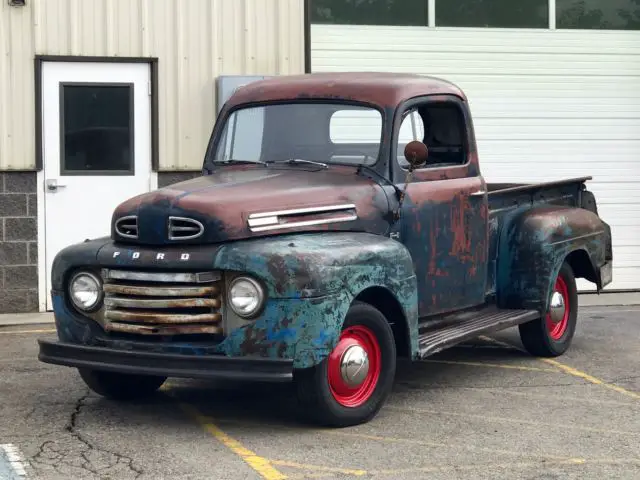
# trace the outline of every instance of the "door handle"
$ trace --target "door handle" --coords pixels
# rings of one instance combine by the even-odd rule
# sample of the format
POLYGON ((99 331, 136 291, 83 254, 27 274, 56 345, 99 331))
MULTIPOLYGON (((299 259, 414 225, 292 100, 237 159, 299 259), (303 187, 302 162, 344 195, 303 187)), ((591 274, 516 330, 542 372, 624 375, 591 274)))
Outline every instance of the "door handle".
POLYGON ((475 197, 484 196, 487 192, 483 190, 480 190, 475 192, 469 195, 472 197, 475 197))
POLYGON ((55 192, 60 188, 65 188, 66 186, 67 185, 59 184, 57 180, 58 179, 49 179, 47 180, 46 181, 46 185, 47 191, 51 192, 55 192))

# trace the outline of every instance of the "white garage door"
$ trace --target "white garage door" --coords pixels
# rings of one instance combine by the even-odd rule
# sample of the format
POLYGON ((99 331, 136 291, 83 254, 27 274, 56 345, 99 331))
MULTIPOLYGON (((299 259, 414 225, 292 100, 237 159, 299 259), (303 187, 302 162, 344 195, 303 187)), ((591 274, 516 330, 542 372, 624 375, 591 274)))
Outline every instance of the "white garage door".
MULTIPOLYGON (((594 176, 588 186, 597 196, 600 215, 612 226, 614 253, 614 282, 606 290, 640 289, 640 32, 473 29, 374 26, 312 25, 312 71, 383 71, 406 72, 437 76, 457 83, 468 95, 474 120, 483 175, 491 182, 536 182, 582 176, 594 176)), ((591 283, 580 282, 581 291, 591 289, 591 283)))

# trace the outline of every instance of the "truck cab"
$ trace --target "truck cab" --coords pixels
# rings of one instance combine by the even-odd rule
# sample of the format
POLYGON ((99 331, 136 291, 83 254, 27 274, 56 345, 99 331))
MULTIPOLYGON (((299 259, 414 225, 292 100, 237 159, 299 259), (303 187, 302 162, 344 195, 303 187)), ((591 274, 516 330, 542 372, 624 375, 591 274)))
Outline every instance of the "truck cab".
POLYGON ((578 319, 576 278, 586 278, 600 290, 612 281, 611 228, 599 217, 595 198, 581 178, 537 184, 490 184, 481 174, 472 120, 466 96, 456 85, 433 77, 375 72, 312 74, 265 79, 239 88, 223 108, 214 126, 200 177, 128 199, 114 210, 109 237, 88 240, 60 251, 53 264, 52 293, 58 341, 39 341, 41 361, 77 368, 83 380, 97 393, 113 398, 134 398, 154 392, 169 377, 294 382, 303 411, 324 425, 345 426, 366 422, 375 416, 391 392, 398 356, 416 361, 477 336, 517 326, 526 349, 534 355, 557 356, 569 349, 578 319))

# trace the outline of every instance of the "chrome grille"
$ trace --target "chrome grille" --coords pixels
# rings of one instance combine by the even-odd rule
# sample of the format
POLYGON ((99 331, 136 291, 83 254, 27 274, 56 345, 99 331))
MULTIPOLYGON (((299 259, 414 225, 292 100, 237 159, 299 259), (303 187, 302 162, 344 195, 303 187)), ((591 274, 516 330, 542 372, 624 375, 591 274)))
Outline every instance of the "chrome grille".
POLYGON ((123 238, 134 239, 138 239, 138 220, 137 216, 126 216, 118 219, 115 223, 115 229, 117 234, 123 238))
POLYGON ((200 237, 204 232, 204 227, 202 223, 196 220, 188 218, 170 216, 168 222, 168 236, 169 240, 191 240, 200 237))
POLYGON ((104 269, 102 272, 104 296, 104 326, 107 331, 153 335, 206 334, 222 334, 222 284, 220 272, 176 273, 161 273, 104 269))

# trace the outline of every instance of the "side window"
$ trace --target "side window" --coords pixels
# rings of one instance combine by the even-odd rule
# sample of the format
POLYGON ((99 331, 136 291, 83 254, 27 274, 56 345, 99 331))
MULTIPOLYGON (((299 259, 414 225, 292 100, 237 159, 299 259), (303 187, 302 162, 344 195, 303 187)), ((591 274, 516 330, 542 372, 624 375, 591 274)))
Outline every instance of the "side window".
POLYGON ((409 165, 404 157, 404 146, 411 140, 419 140, 425 143, 429 150, 429 158, 424 168, 436 168, 450 166, 463 165, 467 162, 466 141, 466 127, 463 114, 459 107, 450 101, 440 103, 431 103, 420 106, 404 119, 399 133, 398 146, 398 160, 402 168, 407 169, 409 165), (414 128, 417 123, 418 127, 414 128))
POLYGON ((402 168, 407 169, 409 165, 404 155, 404 150, 407 144, 414 140, 423 141, 424 137, 424 124, 417 110, 414 109, 409 111, 404 117, 399 132, 397 154, 398 161, 402 168))

